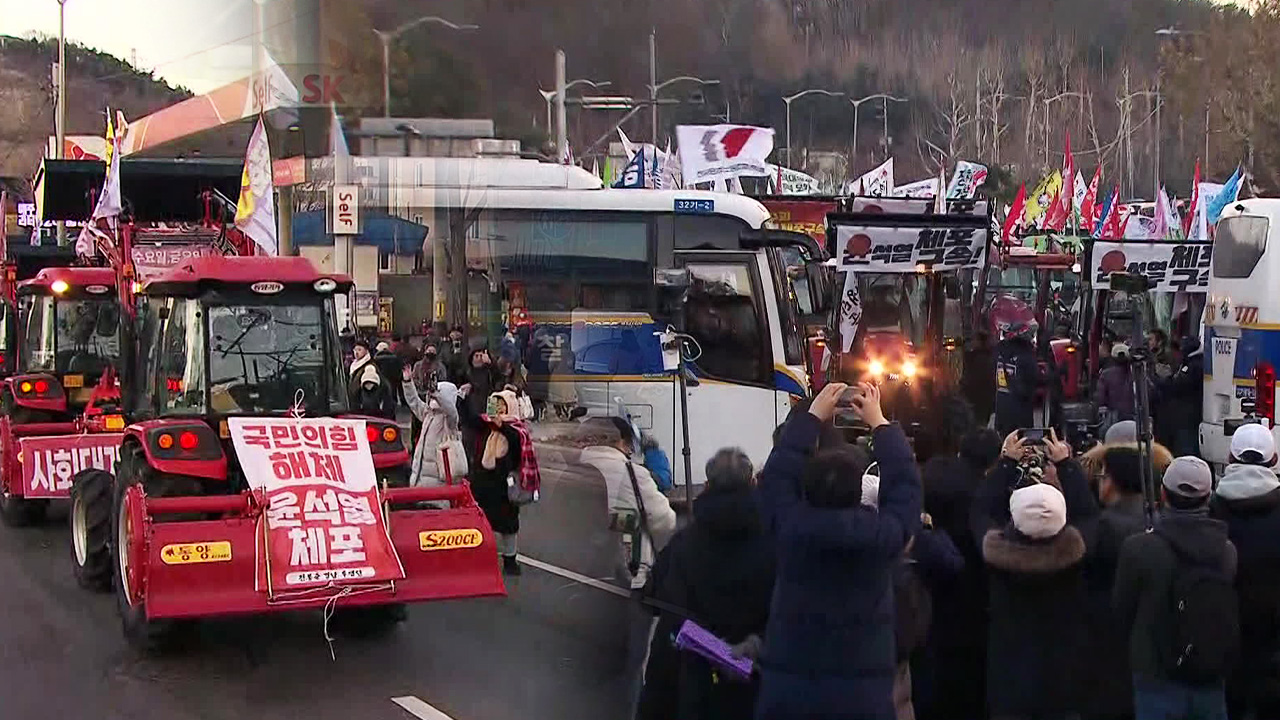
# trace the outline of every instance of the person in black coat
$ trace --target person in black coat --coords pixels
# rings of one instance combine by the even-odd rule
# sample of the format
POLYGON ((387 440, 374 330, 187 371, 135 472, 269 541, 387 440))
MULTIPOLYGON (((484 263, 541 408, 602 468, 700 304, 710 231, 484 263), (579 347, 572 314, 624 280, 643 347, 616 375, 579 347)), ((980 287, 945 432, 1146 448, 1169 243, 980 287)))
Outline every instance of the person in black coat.
POLYGON ((1095 537, 1089 548, 1084 567, 1088 606, 1088 661, 1081 666, 1090 691, 1085 697, 1086 717, 1107 720, 1131 717, 1133 713, 1132 675, 1128 659, 1128 638, 1112 608, 1112 596, 1121 547, 1127 538, 1145 531, 1145 513, 1140 460, 1136 445, 1122 445, 1103 448, 1098 492, 1103 508, 1098 518, 1095 537))
POLYGON ((966 397, 972 406, 979 426, 984 426, 990 421, 994 408, 996 390, 994 368, 995 358, 990 333, 985 330, 978 330, 972 345, 965 353, 962 383, 966 397))
POLYGON ((935 527, 952 539, 963 558, 964 567, 957 575, 932 579, 931 584, 938 601, 933 604, 933 621, 923 659, 913 667, 917 716, 923 720, 947 720, 982 717, 985 711, 985 672, 987 612, 986 573, 979 546, 970 531, 970 509, 983 478, 999 459, 1002 439, 992 429, 969 431, 961 442, 959 453, 935 456, 923 467, 924 510, 932 519, 935 527))
POLYGON ((1161 382, 1158 388, 1163 407, 1168 417, 1166 424, 1172 453, 1176 456, 1199 455, 1199 428, 1203 411, 1204 358, 1199 338, 1187 337, 1182 339, 1179 352, 1181 363, 1169 379, 1161 382))
POLYGON ((1232 718, 1245 717, 1250 710, 1259 718, 1280 718, 1280 480, 1275 473, 1277 458, 1272 433, 1261 425, 1245 425, 1233 437, 1231 459, 1214 493, 1211 503, 1211 516, 1226 523, 1228 536, 1237 551, 1237 572, 1235 584, 1241 609, 1241 659, 1227 685, 1228 704, 1232 718))
POLYGON ((999 343, 996 348, 995 371, 996 396, 995 403, 995 422, 997 431, 1003 436, 1015 430, 1034 426, 1034 406, 1036 391, 1041 383, 1040 372, 1031 338, 1034 334, 1034 328, 1028 325, 1019 325, 1010 329, 1008 336, 999 343))
POLYGON ((1081 681, 1082 665, 1087 662, 1084 639, 1087 609, 1082 570, 1088 529, 1098 513, 1082 469, 1070 457, 1070 447, 1052 434, 1040 451, 1012 432, 1006 439, 1000 463, 985 480, 974 509, 985 516, 974 521, 982 539, 982 553, 988 572, 990 620, 988 630, 987 697, 991 717, 1055 719, 1072 717, 1080 712, 1089 689, 1081 681))
POLYGON ((765 632, 776 569, 772 543, 765 534, 754 496, 751 461, 738 449, 724 449, 706 464, 707 488, 693 501, 693 523, 679 531, 659 555, 644 594, 664 605, 653 609, 660 616, 653 637, 637 717, 643 720, 718 720, 722 718, 752 719, 759 684, 756 676, 749 682, 736 682, 718 675, 705 659, 676 648, 673 640, 687 617, 748 655, 757 651, 765 632), (669 610, 678 607, 680 615, 669 610))
MULTIPOLYGON (((485 428, 481 417, 486 413, 489 395, 501 389, 487 349, 482 346, 476 346, 465 359, 467 371, 464 382, 459 389, 459 414, 462 439, 468 456, 469 466, 473 467, 482 450, 480 434, 485 428)), ((511 407, 510 411, 514 414, 517 410, 511 407)))
POLYGON ((918 470, 904 432, 884 419, 878 387, 863 384, 851 393, 854 411, 872 428, 873 455, 880 469, 879 512, 862 506, 861 478, 869 464, 865 454, 850 445, 815 452, 821 428, 830 424, 848 386, 834 382, 821 391, 807 412, 789 419, 761 474, 759 490, 766 523, 776 543, 778 572, 761 662, 761 689, 756 708, 756 720, 821 720, 828 718, 894 719, 895 637, 894 608, 890 580, 908 541, 921 528, 921 495, 918 470))

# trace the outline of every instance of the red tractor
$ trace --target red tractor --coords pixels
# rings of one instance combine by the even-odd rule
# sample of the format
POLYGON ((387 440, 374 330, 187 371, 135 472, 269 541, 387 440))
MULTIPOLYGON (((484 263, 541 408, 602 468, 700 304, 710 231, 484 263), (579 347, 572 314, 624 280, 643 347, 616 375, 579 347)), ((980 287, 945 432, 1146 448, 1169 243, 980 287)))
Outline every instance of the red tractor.
POLYGON ((89 467, 109 468, 124 427, 117 378, 121 357, 120 308, 117 297, 115 272, 102 268, 77 267, 42 269, 34 278, 16 284, 20 338, 13 374, 0 381, 0 491, 0 518, 10 526, 27 525, 43 517, 48 501, 67 497, 73 473, 89 467))

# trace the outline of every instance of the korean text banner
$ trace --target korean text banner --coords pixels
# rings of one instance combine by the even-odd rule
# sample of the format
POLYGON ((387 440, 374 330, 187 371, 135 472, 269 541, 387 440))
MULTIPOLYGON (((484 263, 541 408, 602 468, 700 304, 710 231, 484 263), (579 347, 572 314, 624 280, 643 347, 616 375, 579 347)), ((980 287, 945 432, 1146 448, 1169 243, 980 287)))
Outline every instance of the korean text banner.
POLYGON ((19 451, 23 460, 21 464, 23 494, 27 499, 68 497, 73 477, 83 470, 94 469, 114 473, 120 445, 124 435, 116 433, 21 438, 19 442, 19 451))
POLYGON ((861 272, 909 272, 950 270, 981 265, 989 236, 987 231, 961 227, 876 227, 851 225, 838 227, 836 237, 838 260, 837 270, 861 272))
POLYGON ((744 176, 764 177, 770 174, 766 160, 774 147, 774 130, 765 128, 735 125, 716 125, 712 126, 677 126, 676 132, 680 162, 686 187, 696 184, 744 176))
POLYGON ((1200 242, 1163 242, 1098 242, 1093 245, 1091 267, 1091 280, 1095 289, 1110 290, 1110 274, 1117 272, 1143 275, 1149 280, 1151 292, 1207 293, 1212 257, 1212 244, 1200 242))
POLYGON ((267 510, 259 527, 257 588, 273 595, 277 593, 354 584, 366 585, 404 579, 405 573, 388 534, 377 490, 374 468, 364 420, 276 418, 228 418, 229 430, 249 487, 264 493, 267 510))

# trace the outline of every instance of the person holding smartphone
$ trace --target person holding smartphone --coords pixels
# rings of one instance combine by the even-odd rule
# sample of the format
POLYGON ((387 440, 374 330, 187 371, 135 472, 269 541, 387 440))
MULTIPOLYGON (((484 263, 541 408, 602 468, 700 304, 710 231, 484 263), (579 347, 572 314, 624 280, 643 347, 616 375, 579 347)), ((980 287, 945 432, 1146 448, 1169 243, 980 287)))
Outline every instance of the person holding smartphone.
POLYGON ((891 576, 909 541, 921 528, 922 501, 919 472, 904 431, 884 416, 877 386, 831 383, 818 394, 807 411, 788 419, 760 476, 758 494, 766 529, 775 544, 778 572, 760 665, 762 684, 755 717, 768 720, 830 718, 894 718, 895 628, 891 576), (848 409, 872 429, 872 455, 879 468, 878 510, 862 504, 862 480, 873 458, 846 442, 819 448, 819 437, 832 423, 838 409, 848 409))

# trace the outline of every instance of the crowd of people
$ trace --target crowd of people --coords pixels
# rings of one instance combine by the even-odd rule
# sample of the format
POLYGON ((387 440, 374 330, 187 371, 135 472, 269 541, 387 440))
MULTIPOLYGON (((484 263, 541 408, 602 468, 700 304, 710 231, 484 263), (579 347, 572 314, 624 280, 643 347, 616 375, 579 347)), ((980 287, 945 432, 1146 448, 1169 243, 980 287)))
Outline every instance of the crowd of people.
POLYGON ((518 357, 510 352, 510 337, 503 339, 496 361, 485 344, 463 345, 464 329, 456 327, 441 339, 429 334, 419 346, 402 336, 374 344, 364 337, 350 337, 351 359, 348 368, 348 402, 354 412, 396 420, 398 407, 404 405, 411 414, 411 459, 408 483, 412 486, 438 486, 466 476, 477 502, 494 531, 504 574, 519 575, 522 571, 517 559, 520 508, 539 499, 541 479, 528 422, 533 416, 529 401, 524 392, 518 357))
POLYGON ((1002 435, 960 414, 922 467, 902 429, 884 417, 877 387, 834 384, 796 408, 776 433, 773 451, 758 474, 741 450, 723 449, 706 465, 707 488, 693 503, 691 523, 674 532, 653 533, 657 557, 640 596, 657 618, 636 716, 647 720, 726 718, 1022 719, 1261 720, 1280 717, 1280 526, 1280 489, 1275 442, 1264 425, 1244 425, 1233 435, 1231 463, 1217 486, 1205 461, 1155 445, 1152 485, 1144 486, 1143 458, 1134 421, 1117 422, 1098 446, 1079 455, 1052 430, 1043 440, 1017 427, 1002 435), (675 639, 690 621, 730 643, 733 655, 755 663, 750 679, 738 679, 715 661, 681 649, 675 639), (838 408, 849 406, 871 430, 866 447, 848 441, 832 422, 838 408))

